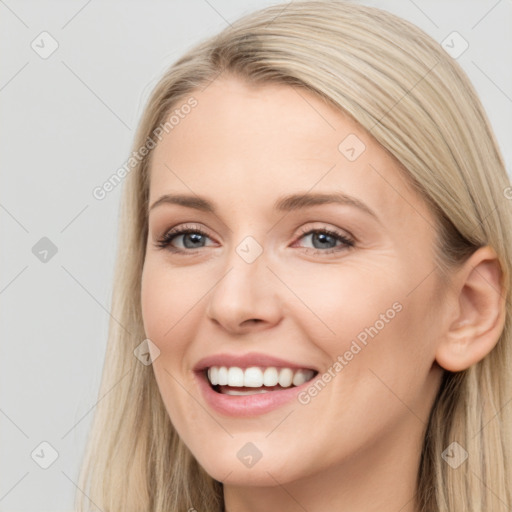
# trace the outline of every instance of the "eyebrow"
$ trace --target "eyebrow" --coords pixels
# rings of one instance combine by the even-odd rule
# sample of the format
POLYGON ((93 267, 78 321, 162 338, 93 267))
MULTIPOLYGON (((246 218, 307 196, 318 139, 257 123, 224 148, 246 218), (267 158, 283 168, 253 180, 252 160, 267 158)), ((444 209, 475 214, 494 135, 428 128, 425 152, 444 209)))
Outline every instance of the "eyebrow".
MULTIPOLYGON (((324 204, 338 204, 351 206, 357 208, 378 220, 378 217, 374 211, 363 202, 355 197, 339 192, 333 193, 302 193, 289 195, 279 198, 274 204, 274 209, 283 212, 288 212, 324 204)), ((175 204, 195 209, 206 212, 215 213, 216 209, 212 202, 204 198, 199 196, 180 194, 164 194, 153 203, 149 210, 150 211, 162 204, 175 204)))

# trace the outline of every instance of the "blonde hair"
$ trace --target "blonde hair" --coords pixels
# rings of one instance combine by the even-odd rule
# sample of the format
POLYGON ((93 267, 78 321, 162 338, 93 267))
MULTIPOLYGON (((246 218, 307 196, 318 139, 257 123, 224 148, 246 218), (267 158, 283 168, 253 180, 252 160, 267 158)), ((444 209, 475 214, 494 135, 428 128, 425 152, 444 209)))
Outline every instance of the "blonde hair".
MULTIPOLYGON (((144 111, 134 143, 134 151, 146 145, 172 109, 224 73, 255 84, 278 83, 305 89, 354 118, 394 157, 435 214, 438 224, 437 270, 449 279, 450 272, 478 248, 489 244, 499 256, 508 305, 511 299, 512 223, 511 206, 503 191, 510 185, 496 141, 482 105, 462 69, 435 41, 411 24, 383 10, 335 1, 300 1, 272 6, 246 16, 219 34, 192 48, 165 73, 152 93, 144 111)), ((142 365, 132 352, 146 338, 142 324, 140 287, 147 234, 147 207, 151 151, 134 168, 126 179, 121 209, 121 226, 106 359, 96 411, 80 476, 77 502, 79 511, 89 510, 90 501, 105 512, 182 512, 193 507, 199 511, 220 512, 224 509, 222 484, 208 476, 176 434, 162 401, 151 366, 142 365)), ((417 478, 417 508, 423 512, 507 512, 511 510, 511 446, 512 408, 507 402, 511 389, 511 310, 507 308, 505 325, 497 345, 485 358, 462 373, 446 372, 428 422, 417 478), (455 470, 440 455, 455 440, 470 454, 467 460, 455 470)))

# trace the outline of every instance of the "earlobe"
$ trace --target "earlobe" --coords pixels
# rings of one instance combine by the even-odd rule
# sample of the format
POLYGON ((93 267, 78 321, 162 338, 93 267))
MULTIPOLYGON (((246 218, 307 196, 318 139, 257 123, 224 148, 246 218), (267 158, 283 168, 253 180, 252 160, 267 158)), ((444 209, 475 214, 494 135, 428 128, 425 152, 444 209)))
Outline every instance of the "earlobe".
POLYGON ((501 267, 495 251, 489 246, 478 248, 458 271, 453 281, 454 291, 457 295, 457 306, 454 310, 454 314, 439 342, 436 352, 436 361, 440 366, 449 371, 456 372, 464 370, 483 359, 496 346, 504 326, 506 313, 505 309, 506 293, 501 267))

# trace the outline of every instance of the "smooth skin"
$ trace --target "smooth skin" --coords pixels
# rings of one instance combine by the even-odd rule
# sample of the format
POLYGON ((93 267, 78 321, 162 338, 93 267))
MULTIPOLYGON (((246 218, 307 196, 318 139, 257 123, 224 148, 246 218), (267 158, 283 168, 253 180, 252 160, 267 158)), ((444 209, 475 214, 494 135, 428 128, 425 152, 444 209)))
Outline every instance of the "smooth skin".
POLYGON ((309 92, 284 85, 248 85, 234 76, 223 76, 195 95, 199 105, 157 145, 152 156, 149 207, 165 194, 183 194, 204 197, 215 205, 215 213, 163 202, 151 209, 142 285, 142 307, 146 334, 161 352, 152 364, 163 402, 180 437, 207 472, 223 484, 227 512, 303 511, 378 512, 413 512, 417 469, 427 421, 444 368, 458 372, 481 360, 496 345, 505 320, 500 267, 494 251, 487 246, 476 251, 447 283, 434 263, 434 219, 423 200, 408 185, 398 164, 370 135, 349 118, 309 92), (201 358, 214 354, 260 352, 326 371, 364 329, 372 326, 396 301, 403 307, 306 406, 295 400, 265 414, 247 418, 229 417, 210 409, 199 392, 192 368, 201 358), (272 209, 280 197, 295 193, 327 193, 340 192, 358 199, 374 212, 376 217, 350 204, 322 204, 285 212, 272 209), (367 146, 358 158, 351 162, 338 146, 351 133, 367 146), (235 250, 250 235, 264 252, 249 264, 235 250), (261 451, 263 457, 250 468, 241 463, 236 453, 249 441, 261 451), (170 229, 193 225, 207 234, 177 235, 166 248, 156 246, 170 229), (352 247, 335 238, 305 233, 326 228, 354 241, 352 247))

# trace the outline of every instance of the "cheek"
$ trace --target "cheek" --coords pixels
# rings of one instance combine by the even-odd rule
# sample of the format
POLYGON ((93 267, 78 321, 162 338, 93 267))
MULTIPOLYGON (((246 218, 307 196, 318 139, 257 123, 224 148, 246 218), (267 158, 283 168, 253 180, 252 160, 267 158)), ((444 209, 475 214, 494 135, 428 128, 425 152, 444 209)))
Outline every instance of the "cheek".
POLYGON ((434 360, 436 329, 435 320, 429 309, 429 297, 433 294, 434 281, 426 279, 418 286, 418 276, 411 267, 395 261, 391 264, 387 261, 378 264, 352 265, 348 261, 343 269, 323 268, 295 281, 294 290, 301 301, 292 317, 299 320, 309 339, 326 357, 326 367, 336 376, 344 374, 343 378, 336 378, 333 388, 345 398, 347 391, 360 393, 354 389, 362 381, 366 382, 365 387, 386 392, 386 388, 378 379, 377 375, 396 391, 412 397, 421 388, 434 360), (299 308, 302 308, 302 314, 298 315, 299 308))
POLYGON ((164 274, 159 273, 155 267, 151 262, 146 262, 142 275, 141 296, 141 304, 145 333, 156 345, 168 329, 172 327, 172 312, 175 311, 175 304, 173 299, 173 295, 170 291, 164 274))
POLYGON ((141 304, 145 333, 161 350, 165 349, 165 340, 173 340, 173 347, 178 348, 175 342, 183 338, 178 333, 187 324, 187 320, 194 315, 194 309, 206 292, 207 288, 199 284, 202 280, 192 279, 185 270, 173 271, 151 257, 146 260, 142 275, 141 292, 141 304))
POLYGON ((211 276, 207 271, 200 270, 193 265, 186 267, 173 267, 159 255, 149 255, 146 259, 142 273, 141 292, 142 313, 147 335, 151 330, 156 338, 160 338, 176 325, 187 321, 200 307, 207 293, 213 285, 215 276, 211 276))
POLYGON ((145 335, 158 347, 160 354, 153 362, 153 370, 165 406, 171 420, 181 436, 186 435, 187 428, 194 432, 189 423, 201 420, 201 412, 190 407, 190 393, 196 393, 192 375, 186 367, 185 356, 188 348, 195 335, 193 328, 194 307, 206 291, 190 285, 192 281, 185 270, 174 271, 150 256, 146 260, 142 275, 141 290, 141 303, 145 335), (186 416, 178 411, 187 411, 186 416))
POLYGON ((376 323, 379 333, 399 316, 400 302, 404 295, 400 280, 389 267, 385 269, 380 264, 368 262, 365 266, 347 261, 341 269, 329 265, 298 275, 293 282, 293 290, 299 301, 293 317, 302 319, 304 328, 307 324, 310 341, 320 343, 324 351, 335 357, 349 348, 352 340, 359 339, 363 342, 369 337, 368 329, 376 323))

